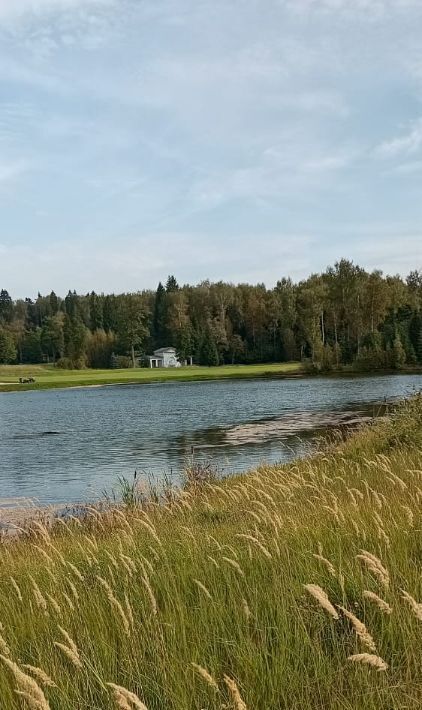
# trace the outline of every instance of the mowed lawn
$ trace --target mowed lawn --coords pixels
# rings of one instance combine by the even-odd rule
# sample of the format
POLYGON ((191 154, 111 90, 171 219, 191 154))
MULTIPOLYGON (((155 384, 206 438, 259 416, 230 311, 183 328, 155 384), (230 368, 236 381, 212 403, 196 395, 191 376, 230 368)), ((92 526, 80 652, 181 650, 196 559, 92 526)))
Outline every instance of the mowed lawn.
POLYGON ((302 368, 301 364, 296 362, 250 365, 227 365, 216 367, 203 367, 197 366, 172 369, 160 369, 138 368, 133 369, 99 370, 90 369, 82 370, 61 370, 49 365, 0 365, 0 391, 9 391, 29 389, 41 389, 95 385, 161 382, 166 381, 182 381, 208 379, 234 378, 249 378, 271 376, 286 376, 301 372, 302 368), (21 378, 33 377, 37 382, 31 384, 21 384, 17 381, 21 378))

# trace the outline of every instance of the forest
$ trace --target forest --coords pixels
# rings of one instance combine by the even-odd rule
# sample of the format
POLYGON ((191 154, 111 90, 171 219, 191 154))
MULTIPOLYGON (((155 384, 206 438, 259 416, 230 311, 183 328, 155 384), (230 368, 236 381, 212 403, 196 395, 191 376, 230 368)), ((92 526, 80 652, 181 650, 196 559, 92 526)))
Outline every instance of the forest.
POLYGON ((157 289, 121 294, 81 294, 71 291, 63 298, 53 293, 36 297, 14 300, 6 289, 0 291, 0 363, 53 363, 62 368, 102 368, 139 366, 145 363, 144 357, 158 347, 174 346, 182 361, 192 356, 195 364, 210 366, 229 363, 259 363, 300 360, 316 371, 328 371, 349 364, 360 370, 393 369, 422 364, 422 270, 414 270, 404 279, 399 276, 385 276, 378 270, 371 273, 343 258, 320 274, 314 274, 296 284, 289 278, 281 278, 273 289, 261 284, 254 285, 204 281, 195 286, 178 284, 175 276, 169 276, 165 284, 159 283, 157 289))

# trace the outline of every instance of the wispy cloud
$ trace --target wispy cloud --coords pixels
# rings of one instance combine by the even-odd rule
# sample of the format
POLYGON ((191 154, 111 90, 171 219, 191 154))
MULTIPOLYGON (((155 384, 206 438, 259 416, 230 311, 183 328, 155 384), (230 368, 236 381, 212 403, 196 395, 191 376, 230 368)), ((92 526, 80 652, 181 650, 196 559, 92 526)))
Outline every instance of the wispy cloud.
MULTIPOLYGON (((411 269, 422 267, 422 246, 420 235, 403 230, 403 225, 374 225, 373 229, 366 225, 355 231, 347 251, 339 252, 338 244, 327 240, 320 232, 298 233, 281 230, 263 234, 243 233, 241 251, 238 241, 226 233, 224 251, 210 233, 192 233, 160 232, 105 245, 96 239, 74 240, 72 244, 61 243, 32 246, 22 241, 12 245, 0 244, 0 261, 3 272, 3 284, 16 296, 35 296, 41 285, 63 295, 71 288, 82 293, 92 289, 118 292, 143 288, 154 288, 169 272, 176 273, 180 282, 198 282, 208 278, 212 280, 224 279, 236 283, 242 282, 274 284, 283 276, 289 275, 297 282, 311 273, 325 270, 328 263, 332 263, 343 255, 370 270, 379 268, 388 274, 407 274, 411 269), (17 262, 20 266, 17 273, 15 268, 17 262)), ((347 229, 343 237, 350 239, 347 229)))
POLYGON ((414 122, 410 130, 400 136, 384 141, 377 147, 376 152, 379 155, 388 158, 394 158, 398 156, 402 157, 408 155, 413 155, 419 151, 422 147, 422 119, 420 118, 414 122))
POLYGON ((393 172, 398 175, 410 175, 422 172, 422 160, 414 160, 402 163, 401 163, 393 168, 393 172))
POLYGON ((215 280, 222 278, 235 282, 248 281, 258 283, 275 281, 282 275, 288 273, 298 279, 304 276, 311 268, 310 250, 313 239, 306 235, 277 233, 260 236, 260 254, 252 263, 247 252, 256 248, 256 235, 244 235, 244 253, 240 254, 236 243, 227 238, 223 261, 220 248, 210 236, 164 232, 125 241, 119 245, 100 246, 97 240, 76 241, 71 245, 59 243, 53 245, 32 247, 22 242, 10 246, 0 243, 0 259, 5 275, 12 272, 16 263, 20 264, 19 273, 13 277, 13 290, 16 295, 35 295, 39 289, 40 277, 43 281, 48 277, 49 287, 64 295, 69 288, 84 292, 90 289, 116 291, 137 290, 141 287, 155 288, 159 280, 163 278, 169 269, 170 258, 171 268, 182 282, 192 280, 192 268, 195 272, 197 281, 209 278, 215 280), (272 249, 274 261, 283 265, 283 271, 265 258, 265 249, 272 249), (292 253, 291 244, 296 247, 292 253))
POLYGON ((88 288, 136 288, 152 284, 170 270, 178 270, 181 279, 192 280, 209 277, 273 281, 282 273, 305 274, 342 255, 370 260, 369 243, 385 266, 400 257, 393 242, 405 237, 412 254, 401 256, 403 271, 415 256, 422 223, 417 195, 422 149, 420 29, 422 25, 422 2, 409 0, 270 0, 264 5, 252 0, 70 0, 0 0, 0 178, 2 202, 0 280, 10 272, 17 244, 32 255, 33 270, 13 277, 22 285, 88 288), (384 225, 396 224, 399 210, 407 214, 410 223, 391 234, 384 225), (374 236, 369 227, 381 221, 385 231, 374 236), (88 253, 86 266, 76 252, 88 253))
POLYGON ((89 6, 96 7, 106 7, 113 4, 115 0, 0 0, 0 19, 5 19, 18 18, 28 14, 35 16, 51 12, 57 13, 66 10, 73 10, 79 7, 85 7, 89 6))
POLYGON ((22 160, 7 162, 0 162, 0 189, 8 186, 14 183, 20 177, 24 174, 30 169, 30 165, 26 161, 22 160))
POLYGON ((283 5, 292 12, 296 14, 308 13, 311 12, 315 13, 343 15, 345 19, 349 19, 354 16, 363 16, 367 19, 382 19, 387 13, 396 12, 402 13, 414 9, 419 9, 420 5, 419 0, 353 0, 352 2, 349 0, 278 0, 281 5, 283 5))

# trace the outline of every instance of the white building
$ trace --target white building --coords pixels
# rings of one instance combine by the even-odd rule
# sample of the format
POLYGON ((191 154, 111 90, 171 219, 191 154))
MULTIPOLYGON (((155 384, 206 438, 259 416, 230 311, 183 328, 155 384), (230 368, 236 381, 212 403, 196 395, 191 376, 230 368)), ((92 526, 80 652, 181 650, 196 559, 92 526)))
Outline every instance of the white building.
POLYGON ((163 368, 180 367, 181 365, 176 353, 176 349, 172 347, 166 347, 155 350, 153 356, 148 356, 149 364, 150 368, 163 368))

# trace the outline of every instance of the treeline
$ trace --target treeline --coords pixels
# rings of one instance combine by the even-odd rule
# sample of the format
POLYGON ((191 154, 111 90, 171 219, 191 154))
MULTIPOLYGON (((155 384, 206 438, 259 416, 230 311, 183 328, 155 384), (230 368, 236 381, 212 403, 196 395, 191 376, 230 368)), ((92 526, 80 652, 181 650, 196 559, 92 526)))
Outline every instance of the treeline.
POLYGON ((295 285, 290 278, 282 278, 272 290, 261 284, 256 285, 203 282, 196 286, 179 286, 173 275, 168 278, 165 286, 160 283, 156 291, 146 290, 131 294, 109 295, 90 293, 83 296, 71 291, 63 300, 53 292, 37 298, 13 301, 6 289, 0 292, 0 363, 55 363, 60 367, 83 368, 127 367, 141 363, 147 354, 162 346, 175 346, 182 361, 192 355, 195 363, 205 365, 300 360, 308 362, 315 370, 329 370, 344 364, 354 364, 360 369, 383 369, 422 364, 422 271, 412 271, 405 280, 398 276, 384 276, 380 271, 368 272, 344 258, 321 274, 315 274, 295 285))

